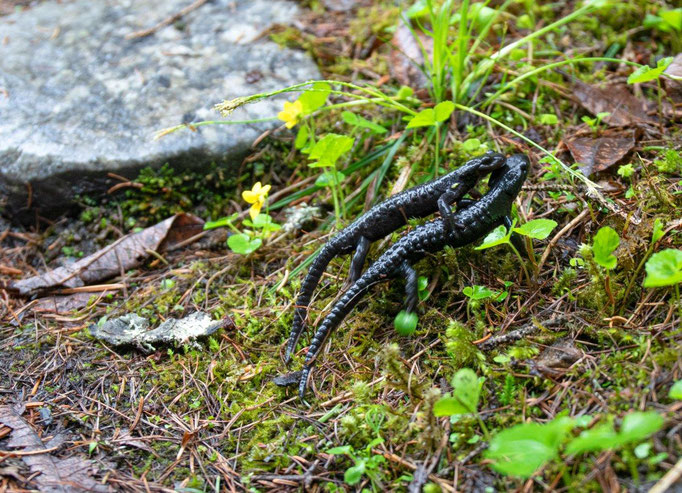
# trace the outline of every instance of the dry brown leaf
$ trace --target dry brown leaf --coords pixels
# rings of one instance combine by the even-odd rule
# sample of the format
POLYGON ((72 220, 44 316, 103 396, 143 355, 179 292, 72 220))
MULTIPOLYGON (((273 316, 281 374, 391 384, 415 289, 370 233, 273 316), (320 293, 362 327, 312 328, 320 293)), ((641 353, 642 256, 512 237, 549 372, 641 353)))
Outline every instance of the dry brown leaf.
POLYGON ((94 293, 73 293, 75 294, 60 296, 52 296, 41 299, 33 306, 33 311, 37 313, 49 313, 64 314, 86 307, 92 296, 98 296, 94 293))
POLYGON ((10 406, 0 406, 0 423, 12 429, 7 446, 10 450, 15 450, 22 460, 31 470, 32 482, 36 483, 41 492, 56 493, 61 493, 85 491, 94 492, 106 492, 110 491, 108 487, 97 482, 89 475, 94 468, 91 462, 75 455, 67 458, 57 458, 46 451, 62 445, 64 438, 57 436, 45 444, 33 429, 22 417, 24 408, 16 409, 10 406), (44 449, 46 453, 37 453, 44 449))
POLYGON ((422 51, 422 46, 429 54, 433 48, 433 40, 419 31, 416 31, 419 38, 419 42, 415 38, 412 31, 401 18, 391 40, 391 44, 393 48, 389 55, 389 68, 394 78, 401 84, 416 89, 424 89, 427 85, 428 79, 420 68, 424 63, 424 59, 422 51))
POLYGON ((27 295, 46 290, 64 287, 73 288, 90 284, 115 276, 138 265, 145 258, 149 255, 149 251, 161 251, 170 247, 201 232, 203 228, 203 221, 199 218, 190 214, 178 214, 140 232, 129 234, 97 252, 70 265, 61 267, 40 275, 10 283, 9 288, 18 292, 23 295, 27 295))
POLYGON ((624 126, 646 123, 653 124, 658 120, 647 113, 656 107, 647 101, 642 101, 634 97, 624 85, 614 85, 603 88, 596 87, 576 80, 573 86, 573 92, 582 106, 594 115, 606 112, 610 113, 602 120, 610 126, 624 126))
POLYGON ((618 136, 606 136, 598 138, 584 137, 565 142, 575 161, 582 165, 580 169, 585 176, 589 176, 594 173, 602 171, 617 163, 635 146, 634 134, 630 134, 618 136))

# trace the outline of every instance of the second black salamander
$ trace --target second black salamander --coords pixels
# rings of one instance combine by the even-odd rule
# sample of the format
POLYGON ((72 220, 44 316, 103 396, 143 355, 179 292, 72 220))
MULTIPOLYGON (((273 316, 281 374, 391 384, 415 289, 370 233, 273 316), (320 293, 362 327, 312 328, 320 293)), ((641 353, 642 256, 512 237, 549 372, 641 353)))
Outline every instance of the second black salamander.
POLYGON ((411 264, 423 258, 427 253, 441 251, 445 246, 460 247, 475 241, 503 222, 510 213, 512 204, 519 192, 528 174, 529 164, 528 158, 523 155, 514 155, 506 160, 505 165, 494 171, 489 179, 490 189, 481 199, 455 213, 449 212, 450 217, 433 220, 412 230, 384 252, 344 294, 321 324, 316 332, 306 355, 304 366, 299 382, 299 395, 303 398, 307 385, 307 381, 315 360, 328 336, 342 321, 372 285, 402 275, 406 280, 406 311, 412 311, 416 305, 417 277, 411 264), (448 227, 448 218, 454 224, 455 228, 448 227))
POLYGON ((471 160, 454 171, 440 178, 401 192, 376 205, 332 238, 323 248, 312 264, 303 282, 299 296, 296 302, 292 329, 285 353, 285 361, 288 363, 305 326, 306 313, 314 290, 327 266, 334 257, 355 251, 350 268, 349 280, 351 284, 359 278, 371 243, 382 238, 405 225, 408 219, 426 217, 438 211, 444 216, 450 214, 452 204, 458 201, 476 185, 479 180, 504 164, 505 158, 501 154, 489 152, 482 156, 471 160))

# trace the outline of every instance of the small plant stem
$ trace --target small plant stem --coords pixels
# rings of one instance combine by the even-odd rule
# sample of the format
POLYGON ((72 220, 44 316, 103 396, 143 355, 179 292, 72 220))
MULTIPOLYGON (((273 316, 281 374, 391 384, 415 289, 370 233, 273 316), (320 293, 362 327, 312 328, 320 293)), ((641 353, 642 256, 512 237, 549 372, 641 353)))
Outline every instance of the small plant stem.
POLYGON ((677 305, 678 311, 678 316, 679 318, 678 323, 682 323, 682 304, 680 298, 680 294, 679 283, 675 285, 675 301, 677 305))
POLYGON ((437 178, 439 173, 439 165, 440 143, 440 122, 436 122, 436 131, 435 154, 435 168, 433 174, 434 178, 437 178))
POLYGON ((331 173, 333 175, 332 180, 332 184, 331 188, 334 207, 336 219, 336 226, 340 228, 341 222, 340 223, 341 216, 341 212, 337 190, 336 169, 334 168, 329 168, 332 170, 331 173))
POLYGON ((605 277, 604 280, 604 285, 612 307, 612 313, 615 312, 615 299, 614 299, 611 287, 611 282, 609 273, 607 272, 605 277))
POLYGON ((479 412, 475 412, 476 417, 478 421, 482 431, 485 437, 486 441, 490 442, 490 434, 484 422, 480 416, 479 412))
POLYGON ((627 302, 628 297, 641 270, 644 266, 647 260, 655 248, 655 244, 652 244, 648 249, 638 265, 627 286, 623 295, 623 299, 620 311, 621 316, 624 313, 627 302))
POLYGON ((527 281, 529 286, 529 288, 532 284, 531 278, 525 264, 525 262, 518 250, 515 248, 511 242, 507 243, 509 246, 513 251, 517 257, 521 265, 527 281))

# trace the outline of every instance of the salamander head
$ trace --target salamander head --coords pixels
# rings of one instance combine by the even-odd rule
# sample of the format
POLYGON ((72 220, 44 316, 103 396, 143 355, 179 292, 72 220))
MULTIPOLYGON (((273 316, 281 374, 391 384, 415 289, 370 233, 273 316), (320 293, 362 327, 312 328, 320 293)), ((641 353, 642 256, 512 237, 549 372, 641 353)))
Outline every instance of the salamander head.
POLYGON ((502 189, 504 193, 511 197, 515 197, 520 191, 529 171, 530 165, 529 159, 525 155, 517 154, 508 158, 503 166, 493 171, 489 180, 490 189, 497 188, 502 189))
POLYGON ((447 188, 452 188, 462 185, 466 186, 467 190, 472 187, 482 178, 503 166, 505 162, 505 157, 501 154, 492 152, 488 152, 482 156, 472 159, 461 166, 456 170, 450 173, 443 178, 447 188))

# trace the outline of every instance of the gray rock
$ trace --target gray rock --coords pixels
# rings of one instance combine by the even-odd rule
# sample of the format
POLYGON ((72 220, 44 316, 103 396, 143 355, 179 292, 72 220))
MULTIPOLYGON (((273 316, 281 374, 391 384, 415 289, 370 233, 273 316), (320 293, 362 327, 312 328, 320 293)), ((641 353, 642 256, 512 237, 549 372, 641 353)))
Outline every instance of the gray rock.
MULTIPOLYGON (((189 0, 77 0, 58 3, 48 1, 27 11, 0 19, 0 194, 6 195, 8 213, 16 214, 26 209, 30 190, 32 203, 44 214, 56 213, 77 194, 93 193, 111 185, 106 172, 115 172, 132 178, 141 167, 163 165, 201 167, 213 161, 236 168, 251 142, 266 129, 280 124, 276 121, 258 124, 203 126, 196 132, 182 131, 154 141, 155 131, 182 123, 221 118, 212 105, 224 100, 280 88, 320 76, 315 65, 303 52, 283 49, 260 34, 273 23, 290 23, 298 11, 295 4, 282 0, 213 0, 184 16, 181 20, 145 38, 125 39, 128 34, 152 26, 189 5, 189 0)), ((230 120, 258 119, 275 116, 282 107, 282 98, 261 101, 236 110, 230 120)))

